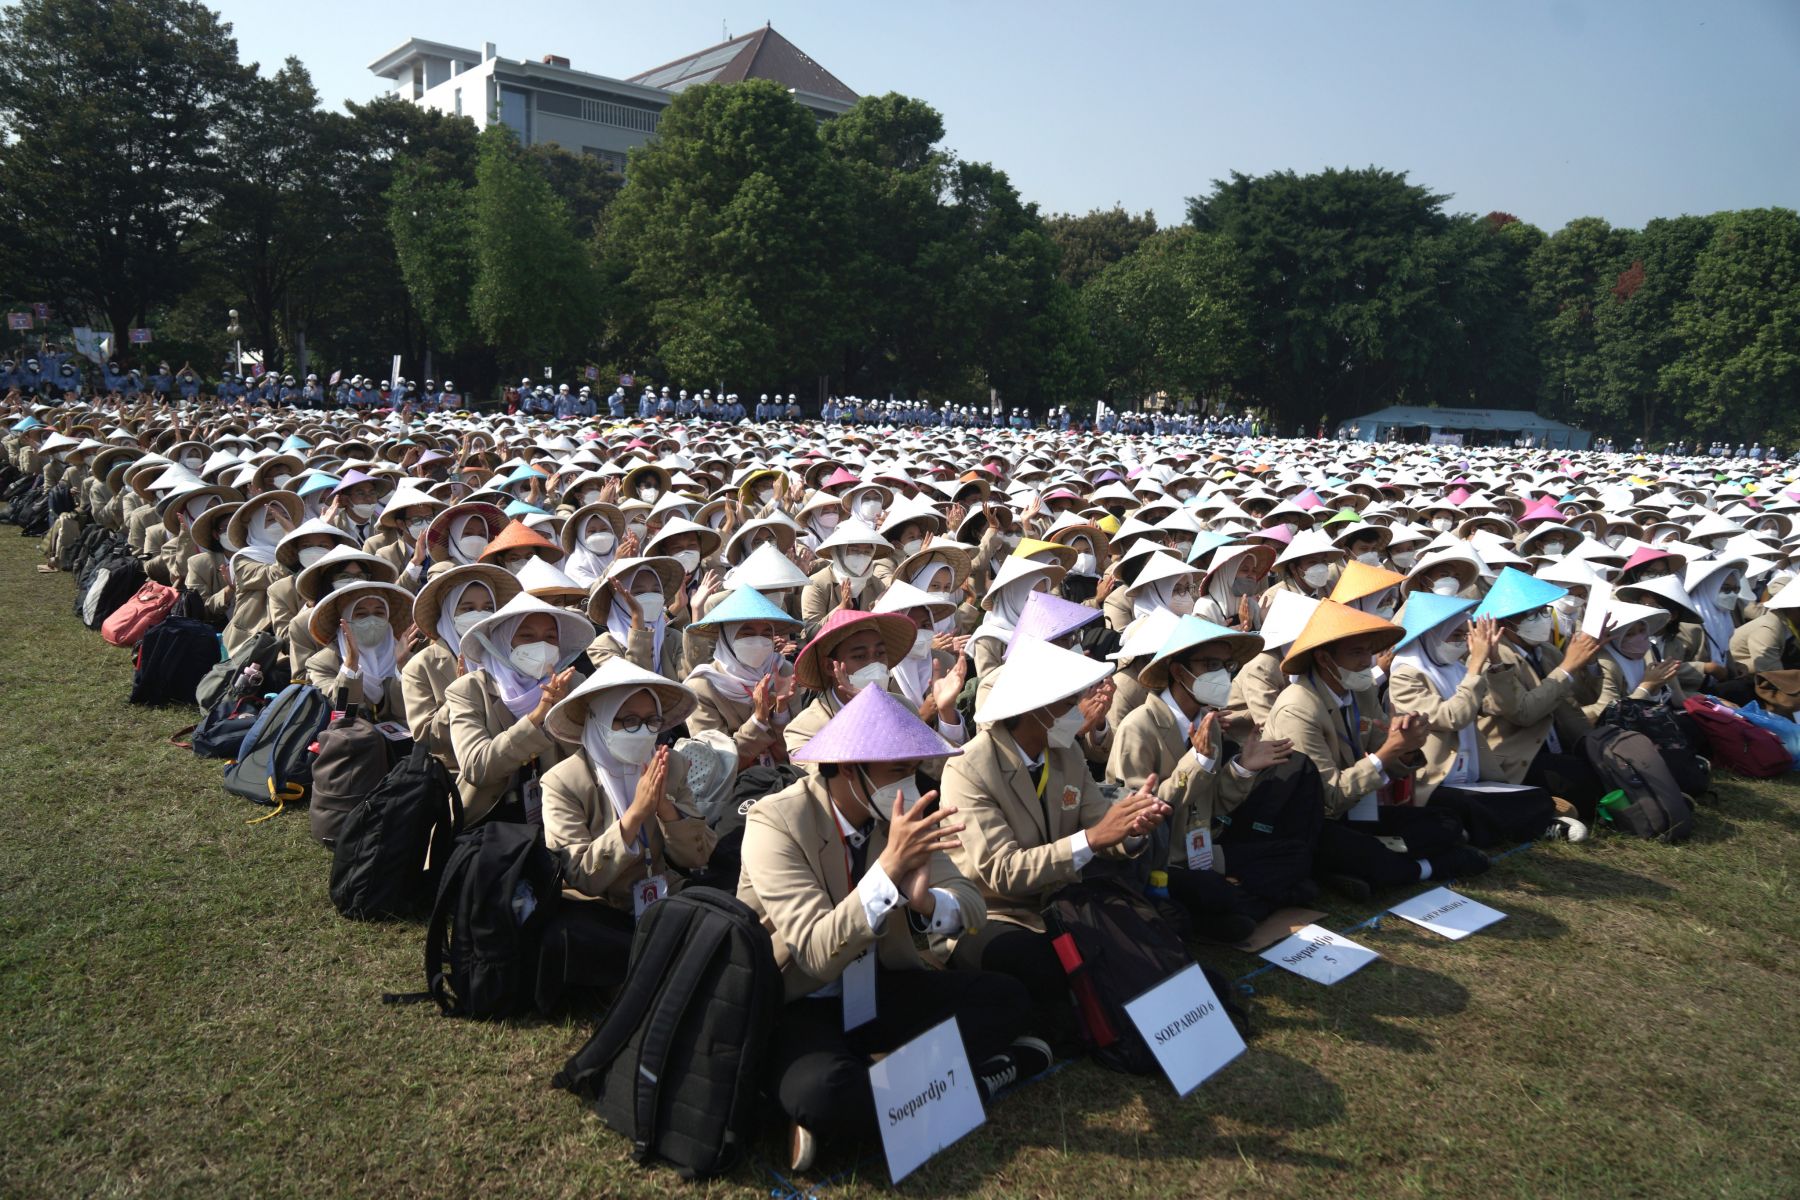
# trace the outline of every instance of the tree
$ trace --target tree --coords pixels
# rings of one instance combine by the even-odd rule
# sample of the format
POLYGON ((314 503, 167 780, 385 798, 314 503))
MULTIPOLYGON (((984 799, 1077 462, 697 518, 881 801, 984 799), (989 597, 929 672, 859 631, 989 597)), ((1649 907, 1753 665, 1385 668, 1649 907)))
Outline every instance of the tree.
POLYGON ((384 195, 388 224, 399 265, 415 307, 434 345, 453 352, 470 348, 480 343, 471 304, 476 278, 473 189, 464 181, 448 177, 443 167, 424 158, 405 160, 396 167, 393 183, 384 195))
POLYGON ((1234 245, 1248 272, 1252 339, 1260 347, 1241 383, 1283 419, 1306 424, 1354 416, 1402 397, 1429 399, 1444 394, 1455 373, 1449 370, 1467 340, 1452 310, 1457 254, 1451 219, 1442 210, 1443 197, 1406 181, 1406 174, 1373 168, 1329 171, 1302 177, 1288 171, 1255 178, 1237 173, 1215 184, 1210 195, 1189 199, 1189 219, 1198 230, 1223 235, 1234 245))
POLYGON ((1688 294, 1676 303, 1672 322, 1684 352, 1663 374, 1681 398, 1686 418, 1695 428, 1719 431, 1745 441, 1790 440, 1800 433, 1800 414, 1794 402, 1800 395, 1800 214, 1789 208, 1766 208, 1717 214, 1712 238, 1696 258, 1688 294))
POLYGON ((1676 306, 1689 294, 1698 259, 1714 234, 1710 218, 1685 215, 1671 220, 1651 220, 1641 232, 1630 235, 1626 250, 1633 262, 1610 281, 1601 279, 1594 307, 1594 334, 1598 385, 1592 408, 1623 424, 1629 422, 1647 439, 1662 425, 1667 428, 1667 401, 1674 379, 1670 372, 1684 349, 1674 319, 1676 306))
POLYGON ((1158 229, 1154 214, 1148 211, 1137 217, 1116 205, 1110 210, 1094 209, 1084 215, 1054 214, 1045 219, 1046 230, 1060 251, 1060 278, 1078 291, 1108 267, 1134 253, 1158 229))
POLYGON ((576 356, 589 345, 600 325, 598 282, 586 247, 576 236, 565 209, 537 164, 521 151, 511 130, 497 123, 481 133, 472 203, 471 241, 476 269, 469 311, 480 334, 510 363, 532 363, 576 356))
POLYGON ((1108 396, 1135 400, 1157 391, 1198 398, 1229 386, 1245 366, 1249 347, 1247 282, 1235 249, 1220 236, 1182 227, 1152 235, 1131 255, 1101 271, 1080 293, 1098 351, 1108 396))
POLYGON ((117 335, 145 318, 152 304, 169 299, 172 284, 181 281, 188 236, 212 204, 228 151, 219 132, 248 82, 227 23, 194 0, 24 0, 0 13, 0 222, 14 229, 10 274, 40 288, 72 320, 98 314, 117 335))
POLYGON ((607 219, 606 254, 624 265, 626 286, 637 294, 626 309, 641 312, 668 368, 682 381, 780 379, 818 369, 838 340, 842 217, 837 175, 821 141, 816 118, 781 87, 767 80, 740 84, 694 86, 683 91, 662 114, 657 139, 632 152, 628 179, 607 219), (707 330, 692 328, 697 319, 716 323, 707 330))
POLYGON ((1542 366, 1540 408, 1549 413, 1588 412, 1618 420, 1623 414, 1609 410, 1603 395, 1594 313, 1606 286, 1610 287, 1620 272, 1630 265, 1630 232, 1617 229, 1601 218, 1575 218, 1538 246, 1529 259, 1530 303, 1538 340, 1542 366))

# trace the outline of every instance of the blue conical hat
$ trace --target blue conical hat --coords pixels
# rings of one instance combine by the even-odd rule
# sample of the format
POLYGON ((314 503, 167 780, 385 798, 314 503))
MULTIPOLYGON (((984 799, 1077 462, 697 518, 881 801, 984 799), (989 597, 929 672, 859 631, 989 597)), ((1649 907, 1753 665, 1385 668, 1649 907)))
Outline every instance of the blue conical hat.
POLYGON ((752 621, 766 621, 792 626, 801 624, 758 591, 747 586, 732 590, 702 618, 690 624, 694 626, 719 625, 752 621))
POLYGON ((1539 609, 1569 594, 1566 589, 1509 566, 1504 568, 1475 612, 1476 617, 1502 619, 1539 609))
POLYGON ((1240 632, 1188 613, 1182 617, 1157 654, 1139 675, 1139 681, 1157 691, 1167 685, 1170 662, 1193 647, 1210 642, 1220 641, 1228 644, 1234 664, 1241 666, 1262 650, 1264 640, 1257 634, 1240 632))
POLYGON ((1424 633, 1474 609, 1476 601, 1456 596, 1443 596, 1430 592, 1415 592, 1407 600, 1399 621, 1405 633, 1395 648, 1403 648, 1418 640, 1424 633))

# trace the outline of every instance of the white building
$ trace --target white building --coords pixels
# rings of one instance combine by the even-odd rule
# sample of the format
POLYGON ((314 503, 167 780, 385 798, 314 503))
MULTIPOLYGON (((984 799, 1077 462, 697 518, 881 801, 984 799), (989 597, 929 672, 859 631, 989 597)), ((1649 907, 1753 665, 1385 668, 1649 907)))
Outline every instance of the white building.
POLYGON ((471 118, 480 129, 495 119, 513 129, 524 145, 551 141, 569 150, 592 154, 623 173, 628 149, 645 143, 656 131, 660 114, 677 92, 698 83, 769 79, 784 86, 822 118, 845 112, 858 96, 771 27, 765 27, 624 79, 574 69, 567 58, 548 53, 539 61, 501 59, 491 41, 480 52, 414 37, 369 64, 370 72, 394 82, 395 95, 426 107, 471 118))

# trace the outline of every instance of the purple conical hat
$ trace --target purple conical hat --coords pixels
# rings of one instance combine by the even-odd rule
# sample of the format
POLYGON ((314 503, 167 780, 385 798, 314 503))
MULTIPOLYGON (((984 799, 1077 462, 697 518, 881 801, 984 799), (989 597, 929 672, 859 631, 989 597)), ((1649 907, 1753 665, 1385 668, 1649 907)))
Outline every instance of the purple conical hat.
POLYGON ((1031 592, 1027 598, 1026 605, 1008 641, 1006 655, 1010 655, 1012 648, 1023 638, 1034 638, 1052 642, 1101 618, 1103 614, 1099 608, 1074 603, 1049 593, 1031 592))
POLYGON ((945 758, 963 753, 925 724, 908 705, 879 686, 866 686, 799 750, 790 757, 796 762, 841 763, 899 762, 945 758))

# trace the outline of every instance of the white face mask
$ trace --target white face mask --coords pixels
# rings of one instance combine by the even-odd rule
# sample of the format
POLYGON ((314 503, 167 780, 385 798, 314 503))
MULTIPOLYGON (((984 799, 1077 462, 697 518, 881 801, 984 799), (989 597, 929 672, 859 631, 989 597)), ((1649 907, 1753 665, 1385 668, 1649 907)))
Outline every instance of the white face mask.
POLYGON ((276 490, 284 490, 292 479, 292 475, 282 474, 277 474, 272 477, 273 484, 276 490))
POLYGON ((919 552, 923 547, 923 540, 920 538, 911 538, 901 543, 900 548, 903 556, 909 557, 919 552))
POLYGON ((1616 548, 1621 544, 1624 539, 1624 534, 1615 532, 1604 535, 1604 540, 1609 548, 1616 548))
POLYGON ((1581 597, 1571 594, 1559 598, 1553 602, 1552 606, 1556 612, 1572 621, 1578 620, 1584 611, 1585 605, 1581 597))
POLYGON ((1431 657, 1437 662, 1447 665, 1462 661, 1467 658, 1469 648, 1467 641, 1446 641, 1444 635, 1432 635, 1431 657))
POLYGON ((1232 677, 1228 671, 1221 669, 1206 672, 1195 677, 1190 681, 1189 690, 1194 699, 1204 706, 1217 709, 1225 707, 1229 701, 1232 682, 1232 677))
POLYGON ((1193 611, 1195 599, 1191 593, 1176 593, 1171 595, 1168 605, 1169 610, 1177 615, 1187 615, 1193 611))
POLYGON ((665 600, 663 592, 659 589, 637 593, 633 593, 633 598, 643 614, 646 621, 654 621, 663 615, 665 600))
POLYGON ((1372 566, 1379 566, 1381 559, 1379 552, 1375 551, 1363 551, 1356 555, 1356 561, 1372 566))
POLYGON ((1085 715, 1077 704, 1046 728, 1046 742, 1051 748, 1066 749, 1073 745, 1086 721, 1085 715))
POLYGON ((509 653, 509 662, 528 678, 540 679, 550 674, 560 655, 558 645, 549 642, 535 641, 513 646, 509 653))
POLYGON ((752 669, 761 669, 773 653, 774 647, 772 639, 758 636, 738 636, 731 640, 732 650, 737 659, 745 666, 752 669))
POLYGON ((1540 645, 1548 641, 1551 633, 1551 616, 1547 613, 1538 613, 1519 622, 1515 628, 1515 634, 1522 641, 1531 645, 1540 645))
POLYGON ((862 667, 848 676, 848 683, 859 691, 872 686, 885 686, 889 673, 888 668, 883 663, 873 662, 862 667))
POLYGON ((856 501, 856 512, 867 522, 872 524, 882 511, 882 500, 877 496, 865 496, 856 501))
POLYGON ((328 586, 328 590, 334 592, 343 588, 364 582, 365 578, 359 575, 345 575, 332 580, 328 586))
POLYGON ((915 635, 914 641, 907 657, 916 660, 924 657, 930 652, 933 638, 932 630, 928 628, 922 628, 915 635))
POLYGON ((1453 521, 1447 517, 1436 517, 1431 522, 1431 526, 1435 531, 1442 532, 1447 532, 1453 528, 1453 521))
POLYGON ((1323 563, 1315 563, 1306 567, 1302 573, 1302 580, 1307 586, 1316 590, 1323 588, 1329 579, 1330 569, 1328 565, 1323 563))
POLYGON ((380 645, 389 634, 389 625, 386 617, 376 616, 354 618, 349 623, 351 635, 359 647, 372 648, 380 645))
POLYGON ((616 538, 611 530, 589 533, 584 539, 584 546, 592 553, 599 556, 606 556, 612 552, 616 543, 616 538))
POLYGON ((189 455, 182 458, 182 464, 188 469, 192 471, 198 472, 203 465, 204 461, 201 456, 193 455, 189 455))
POLYGON ((812 520, 817 529, 828 534, 838 526, 840 518, 839 513, 832 511, 824 511, 814 515, 812 520))
POLYGON ((349 511, 358 522, 366 522, 376 514, 377 506, 371 502, 362 504, 353 504, 349 506, 349 511))
POLYGON ((701 559, 699 551, 695 550, 683 550, 673 556, 680 565, 685 573, 690 575, 699 567, 701 559))
POLYGON ((915 777, 909 776, 888 785, 872 790, 869 800, 869 806, 881 821, 890 821, 896 801, 900 802, 903 811, 907 811, 922 798, 915 777))
POLYGON ((873 558, 871 554, 858 551, 840 552, 838 563, 843 575, 851 579, 861 579, 868 575, 872 566, 873 558))
POLYGON ((637 537, 641 540, 645 535, 647 527, 644 522, 639 521, 637 522, 628 522, 627 527, 627 531, 628 535, 637 537))
POLYGON ((1416 561, 1416 552, 1407 550, 1393 551, 1392 558, 1394 565, 1402 570, 1410 570, 1416 561))
POLYGON ((640 766, 649 761, 655 755, 658 732, 648 726, 635 732, 608 728, 603 731, 602 740, 609 754, 623 763, 640 766))
POLYGON ((1095 555, 1089 551, 1078 554, 1072 569, 1072 574, 1089 577, 1096 576, 1098 572, 1095 555))
POLYGON ((602 499, 602 492, 598 489, 589 488, 582 491, 578 498, 580 506, 585 506, 597 503, 602 499))
POLYGON ((658 488, 652 484, 646 484, 640 486, 637 490, 637 494, 638 498, 644 501, 653 503, 658 497, 660 493, 658 488))
POLYGON ((765 506, 771 503, 774 498, 774 490, 772 486, 766 487, 758 488, 755 493, 758 503, 765 506))
POLYGON ((1353 671, 1340 667, 1338 670, 1339 686, 1346 691, 1360 691, 1369 689, 1375 686, 1376 679, 1372 666, 1353 671))
POLYGON ((454 615, 452 619, 453 625, 459 637, 466 637, 469 632, 477 623, 491 615, 491 610, 472 610, 454 615))
POLYGON ((1461 589, 1457 579, 1453 576, 1436 579, 1430 586, 1431 592, 1437 595, 1447 597, 1456 595, 1461 589))
POLYGON ((472 561, 478 559, 488 546, 488 539, 478 535, 466 534, 458 538, 458 548, 472 561))
POLYGON ((1556 540, 1546 540, 1541 545, 1540 551, 1544 556, 1553 557, 1560 557, 1565 548, 1564 542, 1556 540))
POLYGON ((500 565, 511 574, 518 575, 533 556, 527 555, 522 557, 503 560, 500 565))
POLYGON ((328 552, 327 547, 304 547, 297 551, 297 558, 302 568, 310 567, 324 557, 328 552))
POLYGON ((424 536, 429 528, 429 520, 414 520, 408 522, 406 526, 407 536, 415 542, 424 536))

